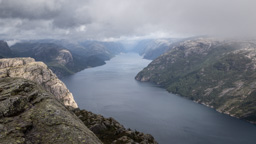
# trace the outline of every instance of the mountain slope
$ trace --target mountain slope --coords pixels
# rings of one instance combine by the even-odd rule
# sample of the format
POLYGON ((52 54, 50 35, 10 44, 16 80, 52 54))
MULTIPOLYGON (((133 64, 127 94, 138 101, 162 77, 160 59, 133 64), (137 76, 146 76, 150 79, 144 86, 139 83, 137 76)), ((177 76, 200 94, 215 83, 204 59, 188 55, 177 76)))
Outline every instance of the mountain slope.
POLYGON ((110 42, 92 41, 89 40, 81 42, 77 42, 65 40, 58 40, 50 39, 47 39, 43 40, 32 41, 30 42, 45 43, 53 43, 61 46, 66 48, 74 54, 81 56, 84 58, 89 58, 91 57, 95 59, 96 60, 97 59, 103 61, 103 62, 110 59, 114 56, 122 52, 124 52, 124 48, 123 45, 117 42, 110 42))
POLYGON ((4 58, 13 57, 14 56, 13 53, 9 47, 7 43, 7 42, 0 40, 0 58, 4 58))
POLYGON ((82 48, 72 48, 69 50, 76 52, 78 55, 78 53, 82 54, 87 57, 95 57, 105 61, 108 60, 109 60, 116 55, 122 52, 124 52, 124 48, 123 47, 120 43, 116 42, 109 42, 91 41, 84 41, 79 43, 82 48))
POLYGON ((133 50, 141 55, 143 55, 144 58, 147 59, 153 60, 162 54, 166 52, 172 48, 180 39, 146 39, 148 40, 143 40, 138 42, 133 49, 133 50))
POLYGON ((42 61, 48 65, 54 72, 56 74, 60 77, 72 74, 82 70, 86 68, 99 66, 105 64, 105 61, 110 59, 114 56, 124 51, 124 49, 122 45, 118 43, 112 42, 87 41, 81 43, 75 42, 70 42, 66 40, 38 40, 34 41, 30 41, 17 43, 10 48, 15 54, 16 56, 23 57, 32 57, 38 61, 42 61))
POLYGON ((55 72, 54 73, 61 77, 67 75, 69 75, 84 69, 84 68, 88 67, 87 63, 85 63, 83 59, 78 57, 74 57, 72 53, 68 50, 61 46, 55 44, 49 43, 32 43, 26 42, 24 43, 18 43, 12 46, 11 48, 12 50, 17 56, 22 57, 31 57, 37 60, 38 61, 42 61, 48 65, 50 69, 51 69, 55 72))
POLYGON ((136 76, 136 80, 153 82, 162 86, 170 92, 175 93, 216 109, 218 111, 253 122, 256 122, 256 86, 255 88, 256 80, 256 45, 255 41, 223 41, 207 38, 199 38, 195 40, 190 40, 183 42, 155 60, 136 76))

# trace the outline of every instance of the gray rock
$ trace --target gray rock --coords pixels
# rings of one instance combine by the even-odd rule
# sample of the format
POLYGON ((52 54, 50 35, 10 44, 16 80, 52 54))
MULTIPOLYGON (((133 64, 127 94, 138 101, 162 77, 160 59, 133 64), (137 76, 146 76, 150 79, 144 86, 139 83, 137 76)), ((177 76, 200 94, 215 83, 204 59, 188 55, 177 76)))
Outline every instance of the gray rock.
POLYGON ((38 84, 43 86, 46 90, 47 91, 51 93, 66 106, 70 106, 76 108, 78 107, 75 101, 74 100, 73 96, 66 87, 64 83, 58 79, 58 78, 44 63, 40 62, 35 62, 35 60, 31 58, 11 58, 9 59, 0 59, 0 78, 10 77, 27 79, 35 82, 38 84))
POLYGON ((53 95, 47 92, 39 85, 34 82, 27 80, 19 78, 2 78, 0 81, 0 140, 1 144, 51 144, 83 144, 101 144, 101 141, 83 124, 81 120, 77 117, 70 111, 61 103, 55 99, 53 95))

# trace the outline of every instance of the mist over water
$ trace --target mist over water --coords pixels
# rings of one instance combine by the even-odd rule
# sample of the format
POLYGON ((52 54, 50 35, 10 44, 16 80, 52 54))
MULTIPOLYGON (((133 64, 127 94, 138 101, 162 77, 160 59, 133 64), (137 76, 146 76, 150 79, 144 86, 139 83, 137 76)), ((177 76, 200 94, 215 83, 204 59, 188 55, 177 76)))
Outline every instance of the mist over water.
POLYGON ((152 134, 160 144, 168 144, 170 143, 179 144, 254 144, 256 140, 256 126, 240 120, 219 113, 214 110, 188 100, 176 95, 169 93, 163 89, 153 84, 138 82, 134 78, 138 72, 148 65, 151 61, 143 59, 139 55, 132 53, 128 53, 126 54, 121 54, 108 61, 106 65, 94 68, 87 69, 76 74, 62 79, 73 94, 76 101, 81 109, 85 109, 108 117, 113 117, 127 128, 135 129, 143 132, 152 134))

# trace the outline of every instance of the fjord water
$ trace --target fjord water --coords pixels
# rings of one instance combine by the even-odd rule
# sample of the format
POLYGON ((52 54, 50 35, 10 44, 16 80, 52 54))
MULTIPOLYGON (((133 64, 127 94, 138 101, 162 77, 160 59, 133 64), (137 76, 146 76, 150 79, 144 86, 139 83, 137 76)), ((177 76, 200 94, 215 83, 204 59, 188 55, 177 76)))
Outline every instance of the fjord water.
POLYGON ((163 89, 153 84, 139 82, 134 79, 137 73, 149 64, 149 60, 142 59, 142 57, 133 53, 128 53, 126 54, 121 54, 108 61, 106 65, 94 68, 84 70, 74 75, 66 77, 62 79, 69 89, 73 94, 76 101, 81 109, 85 109, 108 117, 113 117, 126 127, 147 133, 151 133, 160 144, 255 144, 256 140, 256 126, 241 120, 219 113, 212 109, 196 103, 176 95, 169 93, 163 89))

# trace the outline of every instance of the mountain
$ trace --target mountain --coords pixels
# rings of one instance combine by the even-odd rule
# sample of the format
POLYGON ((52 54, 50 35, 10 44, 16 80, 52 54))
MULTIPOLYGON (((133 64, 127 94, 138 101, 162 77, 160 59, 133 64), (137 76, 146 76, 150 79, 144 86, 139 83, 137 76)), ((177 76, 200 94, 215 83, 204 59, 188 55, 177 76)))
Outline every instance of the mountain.
POLYGON ((79 54, 86 57, 94 57, 100 59, 104 61, 109 60, 115 56, 116 55, 121 53, 125 51, 123 45, 117 42, 109 42, 91 41, 85 41, 79 43, 80 47, 74 47, 70 48, 71 51, 77 54, 79 54))
POLYGON ((72 95, 66 87, 44 63, 38 62, 31 58, 12 58, 10 59, 0 59, 0 140, 2 144, 19 143, 24 144, 37 143, 46 144, 50 143, 59 144, 70 144, 77 143, 100 144, 103 142, 106 144, 121 144, 137 143, 158 144, 151 135, 127 129, 115 120, 112 118, 104 118, 104 117, 85 110, 80 110, 77 106, 72 95))
POLYGON ((146 59, 154 60, 156 58, 162 54, 166 52, 172 48, 175 44, 181 40, 182 39, 145 39, 147 40, 142 40, 140 41, 134 46, 133 51, 139 53, 141 55, 146 59))
POLYGON ((66 40, 60 40, 47 39, 43 40, 34 40, 17 43, 10 48, 15 54, 16 56, 23 57, 30 57, 34 58, 38 61, 42 61, 46 63, 59 77, 61 77, 75 73, 82 70, 86 68, 99 66, 104 65, 106 60, 109 60, 116 55, 124 51, 122 44, 115 42, 106 42, 94 41, 74 42, 66 40))
POLYGON ((37 60, 38 61, 42 61, 48 65, 50 69, 52 69, 54 73, 58 75, 60 77, 67 75, 69 75, 82 70, 88 67, 91 67, 101 65, 106 63, 103 61, 98 62, 97 59, 91 58, 84 58, 72 53, 67 49, 59 45, 52 43, 22 42, 24 43, 17 43, 10 48, 14 52, 16 56, 21 57, 31 57, 37 60))
POLYGON ((211 38, 198 38, 193 40, 188 40, 179 44, 166 53, 162 55, 153 61, 136 76, 136 79, 140 81, 146 81, 155 83, 162 86, 170 92, 177 94, 213 108, 220 112, 236 117, 252 122, 256 123, 256 86, 255 88, 256 80, 256 40, 219 40, 211 38))
POLYGON ((59 40, 49 39, 46 39, 42 40, 31 41, 29 42, 48 43, 53 43, 64 47, 71 51, 74 54, 87 58, 91 57, 96 58, 103 61, 109 60, 116 55, 120 53, 125 51, 123 46, 121 43, 117 42, 107 42, 87 40, 87 41, 78 42, 66 40, 59 40))
POLYGON ((39 61, 46 63, 53 72, 60 77, 76 73, 86 68, 99 66, 104 65, 106 60, 109 60, 116 55, 124 51, 123 45, 117 42, 105 42, 95 41, 73 42, 66 40, 54 40, 48 39, 46 40, 37 40, 25 41, 17 43, 9 48, 6 42, 0 40, 0 58, 17 57, 31 57, 39 61))
POLYGON ((0 58, 4 58, 13 57, 13 53, 9 47, 7 43, 7 42, 0 40, 0 58))

